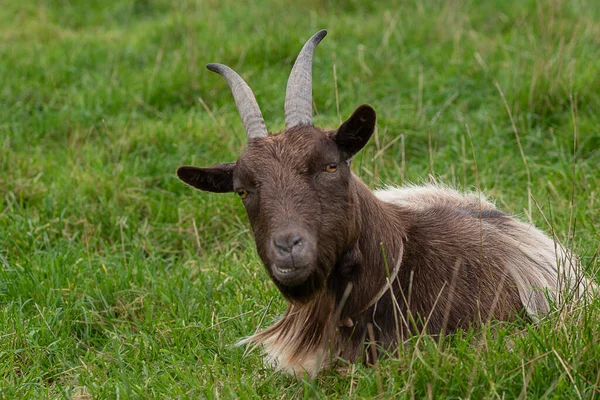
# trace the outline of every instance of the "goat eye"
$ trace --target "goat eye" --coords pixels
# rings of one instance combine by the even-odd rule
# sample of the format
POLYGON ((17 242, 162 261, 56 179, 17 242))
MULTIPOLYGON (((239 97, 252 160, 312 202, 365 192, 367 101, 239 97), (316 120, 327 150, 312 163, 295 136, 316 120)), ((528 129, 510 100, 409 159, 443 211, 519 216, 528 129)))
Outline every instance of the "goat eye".
POLYGON ((326 166, 326 171, 332 173, 336 172, 337 170, 337 163, 331 163, 326 166))
POLYGON ((241 197, 239 198, 244 199, 248 196, 248 192, 247 191, 243 189, 239 189, 237 192, 237 194, 241 197))

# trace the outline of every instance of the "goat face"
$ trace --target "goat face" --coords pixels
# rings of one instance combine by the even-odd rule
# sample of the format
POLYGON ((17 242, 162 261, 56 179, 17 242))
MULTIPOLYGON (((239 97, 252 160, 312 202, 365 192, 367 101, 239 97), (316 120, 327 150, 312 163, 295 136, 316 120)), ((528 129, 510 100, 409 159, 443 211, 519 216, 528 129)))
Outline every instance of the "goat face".
POLYGON ((290 301, 305 302, 311 299, 325 284, 332 270, 344 252, 349 250, 357 240, 360 227, 355 219, 353 192, 350 185, 351 177, 350 160, 367 142, 373 133, 375 122, 375 112, 370 106, 362 105, 337 131, 325 132, 315 127, 302 125, 290 128, 278 135, 249 139, 247 147, 237 162, 217 165, 208 168, 180 167, 177 172, 179 178, 186 183, 201 190, 216 192, 237 192, 245 206, 255 239, 258 252, 269 274, 282 293, 290 301))

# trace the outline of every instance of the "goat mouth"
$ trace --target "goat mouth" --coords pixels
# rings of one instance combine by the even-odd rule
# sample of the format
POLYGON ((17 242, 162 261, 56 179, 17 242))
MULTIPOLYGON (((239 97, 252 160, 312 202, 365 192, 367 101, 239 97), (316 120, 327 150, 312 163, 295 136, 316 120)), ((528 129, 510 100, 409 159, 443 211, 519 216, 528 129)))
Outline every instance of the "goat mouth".
POLYGON ((288 287, 292 287, 302 285, 311 275, 314 269, 307 265, 297 264, 292 259, 290 263, 277 264, 273 264, 271 269, 274 279, 280 284, 288 287))
POLYGON ((294 267, 293 266, 289 267, 282 267, 274 266, 279 272, 280 273, 285 275, 296 271, 297 269, 294 267))

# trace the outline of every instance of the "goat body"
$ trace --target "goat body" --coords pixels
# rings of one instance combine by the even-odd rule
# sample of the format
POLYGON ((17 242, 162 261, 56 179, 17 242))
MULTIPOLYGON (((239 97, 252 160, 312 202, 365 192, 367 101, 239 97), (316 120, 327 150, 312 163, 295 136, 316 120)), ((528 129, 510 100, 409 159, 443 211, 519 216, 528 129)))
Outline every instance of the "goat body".
POLYGON ((355 177, 355 190, 360 203, 361 233, 352 263, 336 265, 327 290, 323 291, 308 304, 291 304, 283 317, 273 326, 240 342, 264 344, 269 361, 281 369, 294 374, 308 373, 313 375, 340 359, 352 362, 363 356, 369 361, 368 341, 373 340, 382 348, 393 349, 410 334, 425 332, 431 334, 448 333, 490 320, 510 320, 525 311, 534 320, 550 311, 549 298, 557 300, 570 288, 576 297, 587 291, 590 282, 578 275, 574 261, 562 248, 534 227, 504 214, 480 194, 460 194, 454 190, 433 185, 386 189, 372 193, 355 177), (339 307, 345 290, 336 283, 346 284, 351 281, 352 290, 345 300, 341 313, 339 307), (392 282, 387 281, 395 264, 399 270, 392 282), (387 288, 385 292, 370 300, 377 288, 387 288), (373 326, 374 338, 368 335, 368 324, 373 326))
POLYGON ((285 108, 286 130, 279 135, 269 135, 252 92, 242 78, 226 66, 209 63, 210 69, 223 75, 231 87, 248 136, 248 146, 236 162, 206 168, 182 167, 176 172, 181 180, 198 189, 216 192, 237 192, 243 201, 255 239, 257 250, 270 277, 289 302, 288 309, 278 323, 240 342, 264 345, 268 358, 280 369, 297 374, 307 372, 314 375, 324 368, 330 368, 340 359, 353 362, 363 356, 368 362, 372 351, 364 351, 371 345, 391 350, 409 335, 417 332, 448 333, 490 320, 510 320, 524 313, 534 320, 550 312, 550 300, 561 301, 584 294, 592 283, 580 275, 577 262, 570 254, 536 228, 504 214, 480 194, 464 194, 436 185, 394 188, 372 192, 350 171, 351 159, 368 142, 375 128, 375 111, 368 105, 360 106, 337 130, 325 131, 312 126, 311 68, 313 51, 326 32, 321 30, 305 44, 295 64, 288 82, 285 108))

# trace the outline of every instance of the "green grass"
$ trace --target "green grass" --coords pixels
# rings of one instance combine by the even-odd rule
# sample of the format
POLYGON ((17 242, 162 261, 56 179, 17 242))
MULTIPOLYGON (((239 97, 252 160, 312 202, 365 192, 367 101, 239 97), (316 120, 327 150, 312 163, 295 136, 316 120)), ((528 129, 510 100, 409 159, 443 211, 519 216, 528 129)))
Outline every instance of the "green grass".
POLYGON ((430 174, 441 182, 469 189, 480 186, 500 207, 536 224, 576 250, 590 274, 600 267, 596 258, 600 238, 600 6, 596 0, 385 1, 367 2, 354 0, 289 2, 272 0, 250 3, 235 1, 148 0, 88 2, 32 0, 4 2, 0 10, 0 393, 3 398, 215 398, 334 398, 338 397, 459 398, 600 398, 600 303, 576 312, 558 314, 534 326, 505 324, 443 338, 414 337, 402 349, 373 368, 355 365, 346 373, 326 373, 313 380, 287 377, 266 366, 259 351, 247 353, 233 343, 278 317, 285 304, 259 262, 241 202, 234 196, 194 192, 175 178, 174 171, 181 164, 205 165, 234 160, 244 147, 245 135, 225 81, 204 69, 206 62, 225 62, 240 72, 253 87, 270 130, 282 129, 285 82, 302 42, 322 27, 330 32, 318 49, 313 73, 317 125, 334 127, 360 104, 369 102, 378 112, 378 133, 354 163, 355 172, 373 188, 385 183, 425 182, 430 174))

